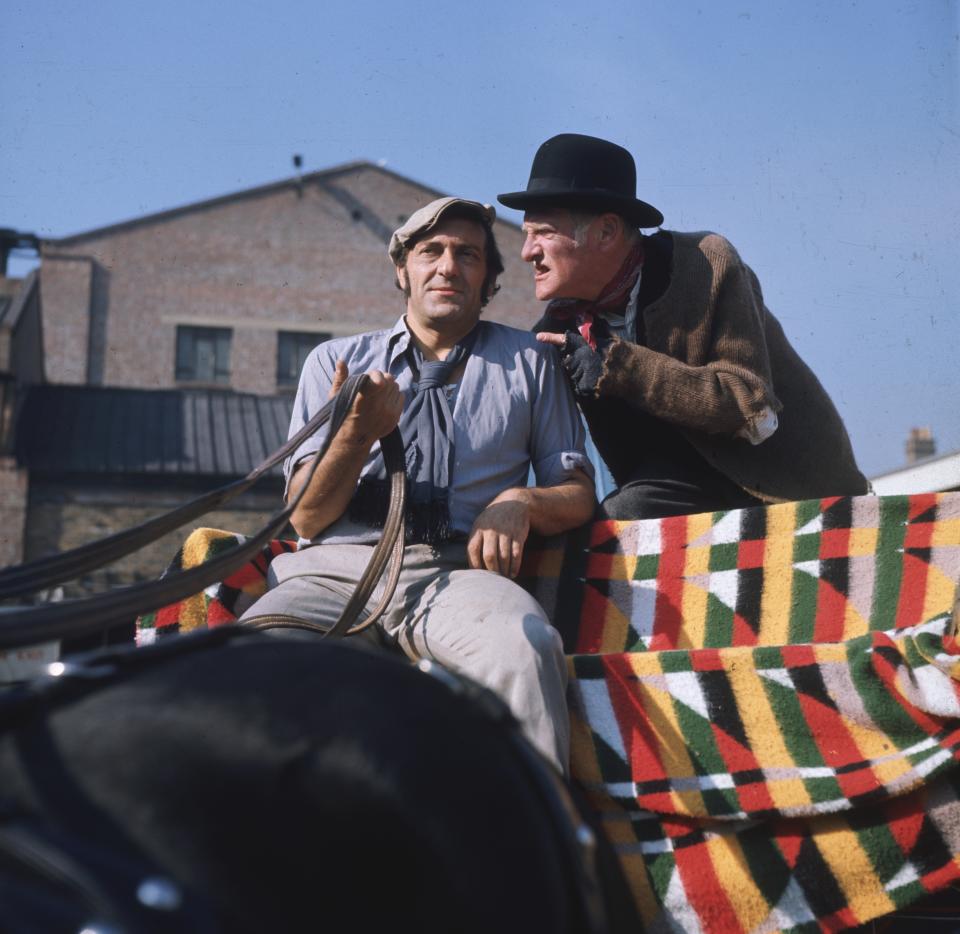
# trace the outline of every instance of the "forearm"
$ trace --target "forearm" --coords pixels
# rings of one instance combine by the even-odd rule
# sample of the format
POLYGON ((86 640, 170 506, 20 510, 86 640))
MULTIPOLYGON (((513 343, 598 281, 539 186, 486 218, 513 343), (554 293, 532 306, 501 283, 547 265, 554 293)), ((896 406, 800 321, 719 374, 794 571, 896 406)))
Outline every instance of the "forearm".
POLYGON ((506 490, 497 496, 476 519, 469 537, 467 550, 469 567, 483 569, 515 578, 520 570, 524 546, 531 529, 542 535, 557 534, 586 523, 592 518, 595 506, 594 483, 578 469, 570 480, 551 487, 519 487, 506 490))
POLYGON ((692 366, 644 346, 616 340, 607 351, 602 375, 597 387, 597 395, 620 398, 656 416, 681 427, 710 433, 735 435, 763 417, 766 411, 778 411, 779 405, 770 388, 762 378, 745 367, 725 362, 712 362, 702 366, 692 366))
MULTIPOLYGON (((291 517, 291 525, 304 540, 313 538, 342 516, 355 492, 360 475, 372 445, 364 439, 357 440, 342 436, 342 431, 334 439, 311 480, 308 488, 291 517)), ((299 465, 289 484, 288 500, 292 500, 299 492, 306 480, 311 461, 307 460, 299 465)))
POLYGON ((493 501, 517 500, 527 504, 531 530, 543 535, 555 535, 584 524, 593 518, 596 502, 593 482, 579 469, 571 479, 555 486, 514 488, 501 494, 493 501))
MULTIPOLYGON (((403 406, 404 398, 392 376, 372 369, 357 395, 347 416, 317 468, 302 499, 291 517, 291 524, 302 538, 310 540, 342 516, 355 492, 361 472, 376 441, 390 433, 398 425, 403 406)), ((289 483, 287 495, 288 502, 301 491, 309 473, 310 460, 299 465, 289 483)), ((345 362, 337 361, 336 374, 330 393, 331 399, 349 376, 345 362)))

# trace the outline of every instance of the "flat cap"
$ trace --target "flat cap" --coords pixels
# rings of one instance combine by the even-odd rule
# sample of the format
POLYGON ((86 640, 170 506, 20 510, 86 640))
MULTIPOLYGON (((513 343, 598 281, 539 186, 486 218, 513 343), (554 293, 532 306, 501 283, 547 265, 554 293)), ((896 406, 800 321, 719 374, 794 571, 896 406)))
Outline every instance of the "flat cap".
POLYGON ((430 203, 414 212, 401 227, 394 231, 390 239, 388 253, 392 261, 396 264, 402 251, 414 239, 433 228, 444 214, 453 207, 457 207, 476 216, 476 220, 487 227, 491 227, 497 213, 492 205, 453 197, 444 197, 430 203))

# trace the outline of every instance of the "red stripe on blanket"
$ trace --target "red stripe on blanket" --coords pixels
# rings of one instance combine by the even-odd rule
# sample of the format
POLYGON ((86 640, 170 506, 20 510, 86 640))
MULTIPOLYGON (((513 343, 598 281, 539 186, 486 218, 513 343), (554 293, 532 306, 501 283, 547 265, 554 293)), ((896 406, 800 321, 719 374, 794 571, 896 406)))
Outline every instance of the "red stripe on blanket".
POLYGON ((768 809, 773 809, 776 805, 770 793, 769 786, 761 780, 755 783, 744 784, 738 787, 738 795, 742 810, 753 813, 768 809))
MULTIPOLYGON (((798 692, 797 698, 822 760, 828 766, 835 769, 863 761, 865 757, 850 734, 842 718, 836 710, 808 695, 798 692)), ((844 796, 848 798, 876 790, 880 783, 868 766, 849 773, 838 773, 835 778, 844 796)))
MULTIPOLYGON (((575 650, 576 654, 599 654, 602 650, 603 634, 607 624, 607 613, 608 599, 588 583, 584 582, 575 650)), ((602 580, 610 578, 613 556, 597 550, 616 537, 618 525, 614 520, 594 522, 590 529, 589 549, 585 571, 587 577, 595 577, 602 580)))
POLYGON ((888 817, 887 827, 905 857, 909 857, 914 850, 922 830, 925 818, 925 810, 922 801, 918 801, 918 795, 906 795, 893 799, 885 805, 888 817))
POLYGON ((850 529, 845 528, 829 529, 821 531, 819 555, 821 559, 838 558, 847 558, 850 553, 850 529))
POLYGON ((232 613, 218 600, 212 600, 207 608, 207 625, 211 628, 236 622, 237 617, 232 613))
POLYGON ((808 833, 804 825, 796 821, 788 821, 772 825, 771 830, 771 836, 789 868, 793 871, 796 867, 803 843, 807 839, 808 833))
MULTIPOLYGON (((805 722, 808 726, 824 764, 836 768, 862 761, 864 756, 848 730, 843 719, 834 708, 805 692, 797 690, 796 695, 805 722)), ((866 767, 855 772, 837 776, 838 784, 846 796, 856 795, 876 788, 879 783, 866 767)), ((783 646, 781 650, 785 665, 790 669, 817 666, 817 657, 813 646, 809 645, 783 646)))
POLYGON ((155 612, 155 628, 157 629, 173 627, 179 624, 182 603, 178 602, 161 608, 155 612))
POLYGON ((758 540, 749 540, 740 542, 738 546, 737 563, 737 568, 740 570, 763 567, 764 557, 766 544, 766 540, 760 539, 758 540))
MULTIPOLYGON (((818 642, 836 642, 844 639, 847 596, 838 592, 835 588, 821 579, 818 583, 817 603, 813 641, 818 642)), ((845 557, 849 554, 850 538, 850 528, 824 530, 820 535, 819 554, 820 560, 845 557)))
MULTIPOLYGON (((935 524, 931 522, 912 522, 908 521, 903 546, 904 550, 902 579, 897 610, 895 625, 898 629, 916 625, 923 622, 923 615, 929 570, 928 560, 906 553, 910 549, 928 549, 932 543, 935 524)), ((936 498, 932 496, 910 498, 910 520, 935 506, 936 498)))
POLYGON ((686 555, 687 527, 687 516, 676 516, 660 520, 662 549, 658 568, 654 631, 650 644, 650 650, 676 649, 682 622, 683 573, 686 555))
POLYGON ((723 658, 719 649, 709 648, 703 648, 692 652, 689 657, 694 671, 700 672, 713 671, 724 671, 723 658))
POLYGON ((960 869, 955 862, 951 862, 946 865, 923 874, 920 879, 926 890, 931 893, 936 892, 945 887, 955 880, 960 876, 960 869))
POLYGON ((844 627, 847 598, 841 594, 829 583, 819 579, 817 589, 817 603, 813 641, 818 643, 843 641, 844 636, 844 627))
POLYGON ((615 520, 601 520, 593 523, 589 530, 589 549, 595 550, 609 541, 617 537, 617 532, 618 526, 615 520))
MULTIPOLYGON (((623 655, 612 655, 604 659, 603 665, 606 672, 606 684, 630 767, 630 774, 635 777, 641 776, 643 781, 666 780, 667 774, 658 753, 659 745, 651 724, 645 714, 643 703, 637 692, 638 684, 636 675, 623 655)), ((666 792, 661 795, 653 794, 644 796, 645 806, 652 810, 662 809, 666 811, 672 810, 670 794, 666 792)))
POLYGON ((580 615, 580 623, 577 635, 577 643, 575 651, 578 654, 599 654, 602 649, 603 636, 607 623, 606 616, 609 600, 588 583, 584 583, 580 615))
POLYGON ((829 915, 822 917, 819 921, 821 931, 826 932, 839 932, 858 925, 860 921, 848 906, 841 909, 829 915))
POLYGON ((924 494, 913 494, 909 498, 908 521, 912 521, 937 506, 940 496, 936 493, 928 493, 924 494))
POLYGON ((790 668, 794 668, 817 664, 817 658, 812 645, 808 643, 799 643, 797 644, 789 644, 777 647, 781 655, 785 667, 790 668))
MULTIPOLYGON (((702 842, 675 849, 675 865, 683 883, 684 893, 705 930, 721 932, 736 932, 744 929, 718 876, 707 844, 702 842)), ((663 821, 663 828, 670 837, 677 838, 687 835, 690 831, 689 825, 674 825, 668 821, 663 821)))
MULTIPOLYGON (((946 751, 950 752, 954 758, 960 760, 960 727, 952 730, 938 740, 940 747, 946 751)), ((955 696, 959 686, 954 685, 955 696)))
POLYGON ((266 575, 265 568, 261 567, 262 559, 259 555, 223 580, 223 585, 239 590, 244 590, 253 584, 257 584, 263 581, 266 575))
POLYGON ((732 643, 737 646, 754 646, 758 644, 758 633, 753 629, 742 615, 735 613, 733 618, 732 635, 732 643))
MULTIPOLYGON (((753 752, 723 730, 715 723, 711 723, 714 739, 728 773, 759 771, 760 764, 753 752)), ((742 810, 752 812, 775 808, 775 803, 764 780, 749 783, 737 786, 736 792, 742 810)))

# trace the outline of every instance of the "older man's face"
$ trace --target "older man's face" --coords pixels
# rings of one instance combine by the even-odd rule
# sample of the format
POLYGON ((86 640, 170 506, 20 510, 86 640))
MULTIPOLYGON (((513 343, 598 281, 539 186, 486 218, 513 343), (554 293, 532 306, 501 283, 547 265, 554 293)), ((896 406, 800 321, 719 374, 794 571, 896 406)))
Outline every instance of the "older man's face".
POLYGON ((597 292, 596 275, 593 269, 589 231, 581 231, 581 237, 577 237, 576 218, 569 210, 559 208, 526 211, 523 226, 525 239, 521 252, 522 260, 533 264, 536 299, 541 300, 560 298, 594 298, 597 292))

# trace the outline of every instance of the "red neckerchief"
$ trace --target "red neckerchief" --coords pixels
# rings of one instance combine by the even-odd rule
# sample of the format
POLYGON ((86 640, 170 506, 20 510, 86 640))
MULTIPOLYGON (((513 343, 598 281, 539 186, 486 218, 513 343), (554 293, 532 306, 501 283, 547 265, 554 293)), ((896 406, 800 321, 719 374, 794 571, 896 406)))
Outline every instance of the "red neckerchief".
POLYGON ((602 290, 595 300, 573 299, 557 299, 549 303, 546 310, 546 317, 562 324, 573 321, 577 330, 594 350, 597 346, 593 328, 595 314, 606 312, 615 312, 625 309, 631 291, 641 271, 644 259, 644 251, 642 241, 638 241, 628 255, 618 271, 602 290))

